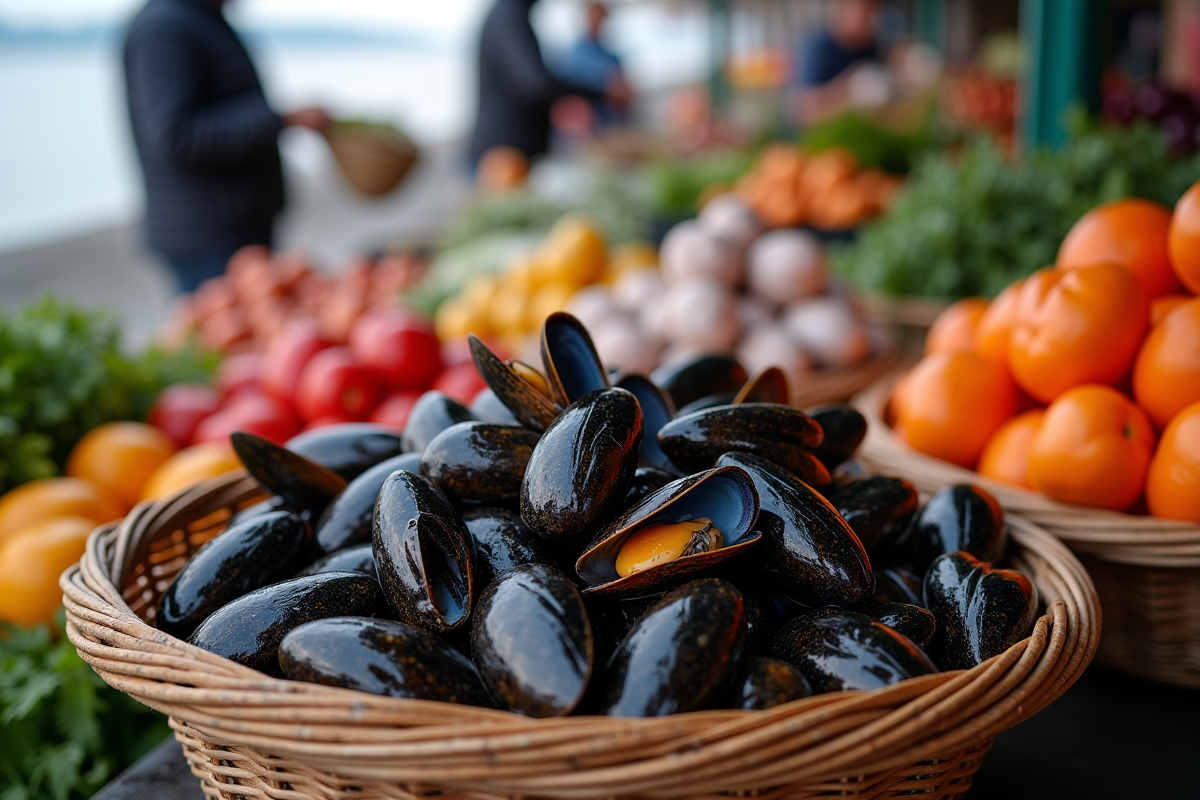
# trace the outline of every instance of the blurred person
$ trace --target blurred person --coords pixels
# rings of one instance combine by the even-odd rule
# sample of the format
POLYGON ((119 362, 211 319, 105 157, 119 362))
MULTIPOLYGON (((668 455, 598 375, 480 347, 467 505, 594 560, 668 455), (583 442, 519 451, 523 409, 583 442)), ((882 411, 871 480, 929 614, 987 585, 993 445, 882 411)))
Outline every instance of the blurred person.
POLYGON ((496 0, 484 22, 479 42, 477 114, 470 142, 469 155, 472 165, 477 165, 482 155, 492 147, 505 146, 514 148, 529 158, 545 153, 549 146, 551 126, 550 111, 556 100, 571 95, 578 95, 590 100, 607 97, 620 106, 628 101, 628 90, 622 82, 614 81, 600 88, 567 81, 554 76, 547 67, 529 19, 530 11, 537 0, 496 0))
MULTIPOLYGON (((599 93, 605 92, 608 87, 619 85, 623 87, 622 93, 629 92, 619 56, 601 41, 603 28, 609 14, 607 4, 600 2, 586 2, 585 7, 586 28, 584 34, 567 52, 556 70, 563 79, 573 83, 589 87, 599 93)), ((599 127, 605 127, 621 119, 623 108, 615 106, 606 96, 592 99, 590 105, 599 127)))
POLYGON ((298 126, 320 131, 329 125, 329 116, 322 108, 304 108, 282 115, 269 108, 249 53, 222 14, 223 0, 149 0, 129 25, 124 42, 124 61, 129 114, 146 190, 145 224, 148 245, 168 260, 180 291, 191 291, 205 280, 221 274, 231 254, 247 244, 271 245, 275 218, 284 206, 283 177, 277 139, 283 127, 298 126))
POLYGON ((801 125, 813 125, 855 106, 876 103, 886 98, 886 85, 880 90, 877 78, 881 71, 882 60, 877 35, 879 0, 832 0, 822 25, 805 45, 799 62, 798 89, 796 100, 796 112, 801 125))

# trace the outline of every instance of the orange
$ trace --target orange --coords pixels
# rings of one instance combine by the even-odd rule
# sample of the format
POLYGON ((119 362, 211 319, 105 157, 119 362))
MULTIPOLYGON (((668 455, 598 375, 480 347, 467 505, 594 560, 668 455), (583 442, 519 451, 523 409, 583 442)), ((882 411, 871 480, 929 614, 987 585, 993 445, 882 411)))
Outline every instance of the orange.
POLYGON ((521 151, 509 146, 498 145, 488 149, 481 157, 477 169, 477 183, 481 191, 488 193, 501 193, 524 186, 530 167, 528 159, 521 151))
POLYGON ((1182 408, 1200 399, 1200 298, 1195 298, 1183 304, 1150 330, 1135 361, 1133 372, 1133 394, 1139 404, 1148 414, 1159 430, 1163 429, 1182 408))
POLYGON ((1184 194, 1176 204, 1170 222, 1168 233, 1168 250, 1173 270, 1179 281, 1193 294, 1200 294, 1200 181, 1196 182, 1184 194))
POLYGON ((1028 459, 1030 448, 1044 416, 1044 409, 1033 409, 1018 415, 1002 425, 987 443, 979 460, 977 471, 984 476, 1025 488, 1033 488, 1028 476, 1028 459))
POLYGON ((1149 304, 1141 285, 1131 272, 1113 264, 1098 264, 1069 270, 1050 268, 1039 271, 1026 280, 1018 298, 1008 349, 1009 365, 1018 384, 1038 400, 1048 403, 1070 388, 1089 383, 1115 384, 1128 373, 1149 323, 1149 304))
POLYGON ((80 559, 84 552, 87 538, 96 525, 93 519, 76 516, 64 516, 39 521, 18 530, 0 544, 0 619, 22 625, 29 625, 51 621, 62 600, 62 592, 58 583, 61 573, 80 559))
POLYGON ((1048 407, 1030 449, 1028 465, 1030 481, 1034 488, 1061 502, 1123 510, 1134 504, 1140 496, 1154 445, 1154 433, 1144 412, 1129 399, 1109 386, 1091 384, 1073 388, 1062 395, 1048 407))
POLYGON ((1004 366, 975 352, 935 353, 924 358, 907 377, 896 411, 898 435, 911 446, 925 453, 968 468, 973 467, 993 433, 1016 412, 1018 397, 1016 388, 1004 366))
POLYGON ((150 477, 142 488, 141 499, 146 500, 168 497, 202 482, 239 468, 241 464, 230 448, 223 442, 206 442, 183 449, 162 464, 150 477))
POLYGON ((971 351, 975 349, 975 334, 981 319, 989 307, 988 301, 984 298, 973 297, 960 300, 951 305, 939 314, 930 329, 925 342, 925 353, 964 351, 971 351))
POLYGON ((1150 306, 1151 326, 1156 326, 1166 318, 1169 314, 1182 305, 1193 299, 1191 295, 1183 294, 1166 295, 1153 299, 1150 306))
POLYGON ((156 427, 136 422, 113 422, 98 426, 83 436, 71 451, 66 466, 66 475, 88 480, 104 488, 123 502, 127 510, 138 502, 142 488, 149 476, 178 449, 171 437, 156 427))
POLYGON ((1149 511, 1152 515, 1200 522, 1200 402, 1195 402, 1181 410, 1165 429, 1149 468, 1146 483, 1146 497, 1149 511))
POLYGON ((125 511, 120 501, 98 485, 78 478, 62 477, 33 481, 17 487, 0 497, 0 543, 15 531, 42 520, 62 516, 81 516, 98 524, 120 518, 125 511))
POLYGON ((977 323, 975 331, 976 350, 987 357, 1007 363, 1009 339, 1019 295, 1025 281, 1019 280, 1006 287, 990 304, 977 323))
POLYGON ((1132 198, 1105 203, 1089 212, 1076 222, 1062 242, 1055 264, 1062 268, 1073 268, 1101 263, 1111 263, 1124 267, 1136 276, 1150 298, 1179 291, 1179 282, 1172 268, 1167 245, 1171 213, 1166 207, 1148 200, 1132 198))

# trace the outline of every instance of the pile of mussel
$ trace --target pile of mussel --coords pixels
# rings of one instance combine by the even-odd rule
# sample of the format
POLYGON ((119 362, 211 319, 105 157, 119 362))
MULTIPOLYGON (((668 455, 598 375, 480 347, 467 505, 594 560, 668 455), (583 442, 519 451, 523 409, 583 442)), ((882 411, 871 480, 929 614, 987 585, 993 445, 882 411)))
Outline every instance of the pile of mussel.
POLYGON ((992 566, 1004 557, 1006 532, 1002 510, 987 492, 964 484, 943 489, 922 506, 913 485, 893 477, 863 476, 850 459, 865 434, 865 420, 850 407, 834 405, 803 412, 787 406, 788 386, 777 369, 749 377, 733 359, 709 356, 644 376, 608 374, 581 323, 567 314, 554 314, 543 325, 541 368, 499 358, 476 338, 470 344, 488 388, 467 408, 433 391, 420 398, 401 436, 370 425, 334 425, 278 446, 248 434, 233 434, 234 446, 246 467, 272 497, 242 511, 186 564, 161 598, 156 621, 161 630, 267 674, 386 695, 494 707, 537 717, 573 714, 652 716, 709 708, 762 709, 824 691, 870 690, 923 674, 972 667, 1029 635, 1039 606, 1036 589, 1022 573, 992 566))

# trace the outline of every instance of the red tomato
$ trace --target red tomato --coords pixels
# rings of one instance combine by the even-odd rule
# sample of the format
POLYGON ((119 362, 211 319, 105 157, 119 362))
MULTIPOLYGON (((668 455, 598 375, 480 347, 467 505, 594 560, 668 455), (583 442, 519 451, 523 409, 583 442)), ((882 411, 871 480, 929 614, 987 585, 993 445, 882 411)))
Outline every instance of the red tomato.
POLYGON ((431 326, 411 313, 397 310, 388 310, 365 314, 351 331, 350 344, 355 356, 361 364, 370 369, 386 384, 394 388, 425 389, 442 368, 440 343, 431 326))
POLYGON ((225 408, 203 420, 197 428, 195 436, 195 443, 210 441, 226 442, 233 431, 243 431, 255 434, 277 443, 283 443, 298 431, 299 423, 291 409, 284 403, 267 395, 245 394, 234 398, 225 408))
POLYGON ((169 435, 180 448, 189 446, 192 442, 198 425, 206 418, 217 412, 220 407, 220 398, 214 390, 201 384, 189 383, 178 383, 167 387, 159 394, 149 412, 149 422, 169 435))
POLYGON ((475 395, 487 386, 472 361, 458 365, 445 370, 431 384, 430 389, 440 391, 456 401, 469 406, 475 395))
POLYGON ((408 390, 400 390, 389 395, 380 403, 368 418, 369 422, 377 424, 402 432, 407 422, 411 410, 422 393, 418 391, 408 390))
POLYGON ((274 338, 264 354, 261 381, 266 393, 288 403, 295 403, 301 376, 311 359, 332 344, 321 332, 319 327, 313 320, 295 320, 288 323, 282 332, 274 338))
POLYGON ((248 391, 261 393, 261 378, 263 366, 263 357, 256 353, 241 353, 225 357, 217 369, 214 382, 223 399, 248 391))
POLYGON ((356 361, 350 349, 345 347, 331 347, 315 355, 302 373, 296 397, 296 408, 304 420, 313 420, 328 416, 340 416, 350 420, 363 420, 377 404, 380 392, 377 379, 370 371, 356 361))

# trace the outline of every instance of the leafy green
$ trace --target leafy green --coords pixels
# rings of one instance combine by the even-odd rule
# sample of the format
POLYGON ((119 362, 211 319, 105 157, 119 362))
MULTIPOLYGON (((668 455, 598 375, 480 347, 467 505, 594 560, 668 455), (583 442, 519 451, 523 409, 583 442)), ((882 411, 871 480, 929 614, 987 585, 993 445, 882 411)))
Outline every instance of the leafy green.
POLYGON ((651 174, 653 197, 652 202, 655 212, 663 216, 673 218, 683 218, 695 215, 699 198, 706 189, 715 184, 732 184, 749 169, 752 162, 752 151, 724 151, 686 158, 664 159, 653 165, 651 174))
POLYGON ((75 800, 89 797, 111 779, 170 733, 164 717, 105 684, 79 656, 64 635, 61 615, 54 632, 45 625, 24 629, 0 625, 0 800, 75 800))
POLYGON ((182 380, 206 380, 215 365, 212 357, 199 357, 193 350, 171 355, 154 349, 132 358, 120 350, 120 328, 108 314, 81 311, 49 298, 9 316, 0 316, 0 493, 26 481, 57 475, 74 443, 87 431, 104 422, 122 419, 143 420, 155 396, 165 385, 182 380))
POLYGON ((846 112, 808 129, 800 139, 801 146, 810 151, 819 151, 838 146, 847 148, 854 153, 860 167, 878 169, 895 174, 907 173, 916 159, 942 142, 932 127, 932 115, 914 130, 901 130, 877 122, 857 112, 846 112))
POLYGON ((975 295, 993 296, 1009 283, 1053 262, 1062 239, 1077 219, 1100 203, 1125 197, 1141 197, 1171 206, 1200 175, 1200 155, 1181 160, 1168 155, 1161 134, 1146 125, 1118 131, 1089 125, 1076 117, 1070 142, 1059 151, 1038 150, 1012 162, 987 140, 972 141, 959 153, 926 157, 917 164, 889 213, 864 229, 858 241, 832 253, 833 267, 863 289, 893 295, 920 295, 953 298, 975 295))

